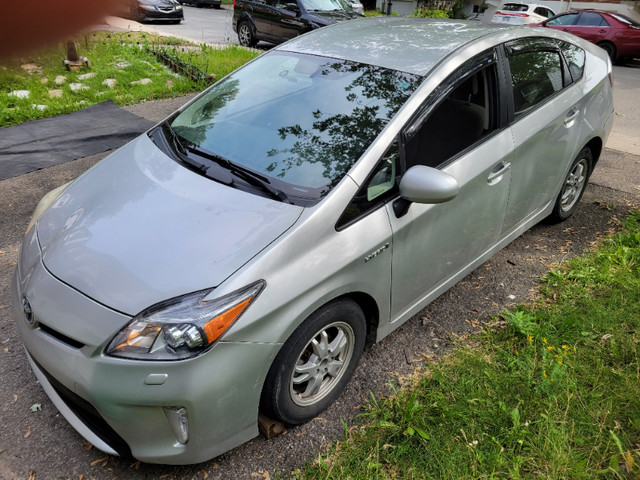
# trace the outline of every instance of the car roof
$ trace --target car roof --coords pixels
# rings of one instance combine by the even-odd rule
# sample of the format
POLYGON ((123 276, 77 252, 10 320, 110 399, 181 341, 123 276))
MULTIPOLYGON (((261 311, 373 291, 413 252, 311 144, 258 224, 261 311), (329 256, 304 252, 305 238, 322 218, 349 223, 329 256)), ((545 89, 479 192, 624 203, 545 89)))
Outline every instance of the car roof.
POLYGON ((561 12, 561 13, 557 15, 573 13, 573 14, 584 13, 596 13, 611 17, 616 15, 625 17, 623 15, 617 12, 602 10, 591 8, 586 8, 584 9, 572 9, 565 12, 561 12))
POLYGON ((503 36, 508 29, 513 28, 468 21, 398 17, 388 16, 366 18, 344 22, 316 30, 310 33, 293 39, 274 49, 330 57, 374 65, 424 76, 428 74, 437 64, 450 54, 471 42, 493 36, 503 36))

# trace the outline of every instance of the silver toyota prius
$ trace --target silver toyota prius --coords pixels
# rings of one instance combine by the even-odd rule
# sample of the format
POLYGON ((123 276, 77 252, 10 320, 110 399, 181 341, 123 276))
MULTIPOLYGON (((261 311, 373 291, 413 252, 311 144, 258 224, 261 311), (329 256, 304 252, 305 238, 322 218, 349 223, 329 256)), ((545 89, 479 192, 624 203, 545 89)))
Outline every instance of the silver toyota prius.
POLYGON ((613 119, 611 63, 603 50, 576 37, 545 29, 483 25, 472 22, 387 17, 358 20, 314 31, 269 51, 212 86, 170 117, 105 159, 78 179, 49 193, 37 207, 23 243, 13 282, 13 309, 32 369, 54 404, 79 433, 101 450, 155 463, 186 464, 208 460, 258 435, 258 412, 291 425, 309 421, 334 401, 350 379, 366 343, 379 341, 541 219, 559 222, 573 214, 610 131, 613 119))

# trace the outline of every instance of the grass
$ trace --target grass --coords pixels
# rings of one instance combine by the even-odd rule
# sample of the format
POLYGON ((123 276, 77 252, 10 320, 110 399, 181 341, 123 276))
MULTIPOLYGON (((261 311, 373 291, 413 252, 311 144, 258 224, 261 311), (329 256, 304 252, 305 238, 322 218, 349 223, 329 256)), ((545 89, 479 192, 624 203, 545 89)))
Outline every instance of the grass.
POLYGON ((345 440, 296 476, 301 479, 578 479, 640 479, 640 212, 635 212, 624 222, 623 230, 590 255, 574 259, 543 278, 540 301, 503 314, 497 324, 462 344, 443 362, 431 365, 415 377, 414 384, 384 398, 371 398, 363 417, 366 425, 348 431, 345 440))
POLYGON ((77 71, 68 71, 63 64, 67 52, 62 44, 18 61, 6 62, 0 68, 0 127, 18 124, 27 121, 75 111, 105 100, 112 100, 118 105, 127 105, 149 100, 173 97, 203 89, 207 84, 200 82, 195 82, 170 70, 144 47, 161 45, 166 49, 178 49, 176 55, 186 58, 197 58, 208 74, 213 74, 215 78, 221 78, 236 68, 258 55, 259 53, 236 47, 220 50, 197 46, 176 39, 141 33, 94 32, 77 41, 78 55, 87 57, 92 64, 77 71), (22 90, 30 92, 27 98, 20 98, 11 93, 22 90), (24 64, 33 64, 38 68, 28 71, 23 68, 24 64), (112 86, 105 85, 106 80, 114 82, 112 86), (73 88, 81 85, 80 89, 73 88))

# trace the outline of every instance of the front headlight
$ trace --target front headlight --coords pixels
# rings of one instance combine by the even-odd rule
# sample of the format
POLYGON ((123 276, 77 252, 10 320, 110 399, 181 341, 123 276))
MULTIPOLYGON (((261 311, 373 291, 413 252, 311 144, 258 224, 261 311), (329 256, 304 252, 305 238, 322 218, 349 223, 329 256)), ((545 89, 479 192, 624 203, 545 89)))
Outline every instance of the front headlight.
POLYGON ((58 199, 71 182, 68 182, 45 194, 36 207, 33 213, 25 233, 28 233, 35 224, 40 217, 51 205, 54 201, 58 199))
POLYGON ((175 9, 179 11, 180 10, 182 10, 182 6, 181 5, 177 5, 176 4, 175 9))
POLYGON ((143 360, 175 360, 193 357, 209 349, 214 343, 242 314, 258 296, 266 285, 264 281, 260 281, 220 298, 209 301, 203 300, 212 290, 197 292, 169 300, 153 306, 139 314, 122 330, 112 340, 106 350, 106 354, 118 357, 143 360))

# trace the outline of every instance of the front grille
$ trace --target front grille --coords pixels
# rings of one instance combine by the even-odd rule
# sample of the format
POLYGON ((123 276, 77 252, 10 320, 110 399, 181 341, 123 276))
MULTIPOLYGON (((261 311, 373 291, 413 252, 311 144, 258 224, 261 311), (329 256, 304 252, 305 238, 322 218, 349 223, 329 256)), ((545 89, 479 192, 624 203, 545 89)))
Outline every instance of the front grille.
POLYGON ((51 336, 67 345, 77 349, 79 349, 85 346, 83 343, 73 339, 65 335, 42 323, 37 324, 43 332, 51 336))
POLYGON ((174 7, 168 6, 170 7, 157 6, 158 10, 166 13, 170 13, 174 11, 174 7))
POLYGON ((75 414, 93 433, 107 444, 121 456, 128 457, 132 457, 131 451, 128 445, 108 424, 91 404, 73 392, 63 385, 51 375, 34 359, 33 360, 39 369, 47 378, 56 392, 66 404, 75 414))

